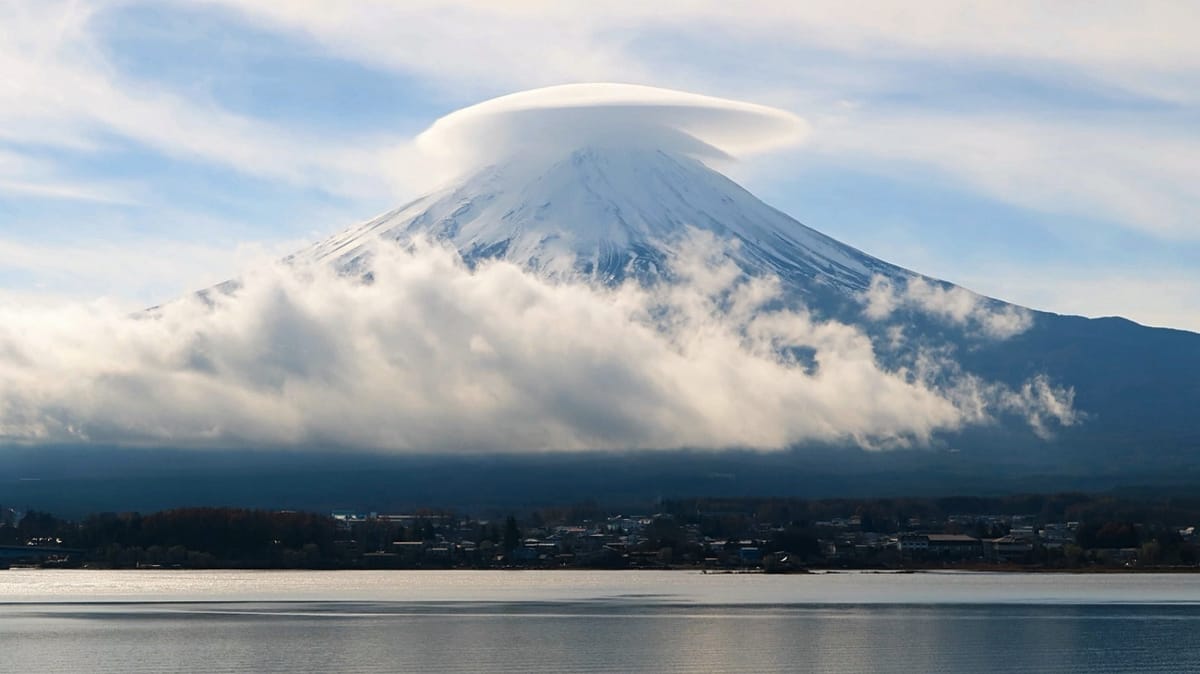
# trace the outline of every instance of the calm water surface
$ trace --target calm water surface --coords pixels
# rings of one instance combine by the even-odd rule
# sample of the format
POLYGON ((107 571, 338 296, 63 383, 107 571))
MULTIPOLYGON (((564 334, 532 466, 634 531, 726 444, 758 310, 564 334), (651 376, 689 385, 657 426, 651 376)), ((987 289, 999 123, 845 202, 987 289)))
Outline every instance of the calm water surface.
POLYGON ((838 574, 795 576, 715 575, 681 572, 236 572, 0 570, 0 671, 227 672, 391 672, 395 671, 608 672, 860 672, 883 671, 942 672, 1200 672, 1200 575, 912 574, 838 574))

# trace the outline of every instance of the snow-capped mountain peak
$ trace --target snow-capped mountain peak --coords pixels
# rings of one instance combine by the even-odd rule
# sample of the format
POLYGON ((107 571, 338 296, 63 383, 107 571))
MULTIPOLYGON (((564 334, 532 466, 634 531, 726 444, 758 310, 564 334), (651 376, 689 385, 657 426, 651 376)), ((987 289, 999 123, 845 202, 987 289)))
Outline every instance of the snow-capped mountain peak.
POLYGON ((713 233, 718 240, 738 242, 727 253, 749 273, 771 272, 790 280, 827 285, 856 293, 868 287, 874 275, 903 276, 908 273, 821 234, 769 206, 698 159, 651 146, 606 143, 571 148, 555 154, 541 151, 530 157, 512 157, 477 170, 459 182, 343 232, 315 246, 308 254, 351 270, 368 264, 368 242, 377 239, 404 241, 424 236, 449 243, 469 262, 498 257, 553 277, 584 277, 605 283, 659 273, 670 254, 670 244, 690 228, 713 233))

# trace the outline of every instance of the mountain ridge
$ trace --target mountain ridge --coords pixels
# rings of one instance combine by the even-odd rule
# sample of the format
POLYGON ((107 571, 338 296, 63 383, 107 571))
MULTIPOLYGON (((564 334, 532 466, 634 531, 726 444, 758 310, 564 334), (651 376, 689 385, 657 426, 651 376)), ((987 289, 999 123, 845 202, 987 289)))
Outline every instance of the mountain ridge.
POLYGON ((902 281, 917 275, 832 239, 770 206, 700 160, 654 148, 587 145, 564 151, 555 159, 511 159, 484 166, 462 180, 330 237, 295 256, 299 259, 328 260, 351 271, 362 264, 367 242, 376 238, 403 242, 423 236, 452 245, 471 264, 484 259, 503 259, 554 278, 618 282, 630 276, 652 277, 663 270, 670 243, 688 227, 709 232, 726 241, 735 241, 740 249, 727 252, 748 273, 774 273, 786 281, 800 277, 853 292, 866 291, 875 275, 902 281))
MULTIPOLYGON (((422 236, 451 245, 470 266, 489 259, 505 260, 553 278, 617 284, 630 277, 653 280, 670 262, 669 237, 690 226, 736 244, 723 252, 746 273, 775 275, 799 300, 822 315, 859 326, 873 337, 879 357, 892 366, 907 366, 923 350, 948 348, 965 372, 1016 387, 1042 374, 1076 391, 1083 424, 1057 430, 1052 444, 1077 452, 1082 444, 1100 444, 1092 431, 1121 434, 1129 445, 1188 446, 1195 427, 1185 409, 1200 404, 1200 387, 1187 377, 1200 377, 1200 334, 1184 330, 1143 326, 1123 317, 1095 319, 1028 309, 910 271, 831 238, 767 204, 699 159, 655 148, 587 145, 524 160, 519 157, 486 165, 460 181, 340 233, 302 252, 298 257, 330 262, 351 273, 368 272, 367 241, 379 239, 403 242, 422 236), (983 311, 1028 311, 1029 323, 998 339, 982 335, 953 305, 972 301, 983 311), (880 279, 894 286, 896 307, 880 321, 867 318, 870 292, 880 279), (906 329, 910 344, 898 351, 888 350, 889 327, 906 329), (926 297, 906 302, 902 294, 911 287, 926 288, 926 297), (1155 401, 1154 385, 1164 397, 1176 397, 1168 404, 1155 401), (1130 428, 1119 421, 1126 416, 1142 428, 1130 428), (1162 378, 1148 383, 1145 370, 1162 378)), ((1027 434, 1018 432, 1013 441, 1044 445, 1027 434)))

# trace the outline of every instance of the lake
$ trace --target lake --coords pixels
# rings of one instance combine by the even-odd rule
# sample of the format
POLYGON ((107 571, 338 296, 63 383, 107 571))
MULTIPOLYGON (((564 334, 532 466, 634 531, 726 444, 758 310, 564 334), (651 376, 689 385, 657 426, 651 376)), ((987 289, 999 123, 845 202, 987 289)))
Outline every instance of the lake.
POLYGON ((185 672, 477 672, 888 672, 1171 672, 1200 671, 1200 575, 1154 574, 843 573, 782 576, 705 574, 677 571, 445 571, 332 572, 0 570, 0 672, 32 671, 185 672))

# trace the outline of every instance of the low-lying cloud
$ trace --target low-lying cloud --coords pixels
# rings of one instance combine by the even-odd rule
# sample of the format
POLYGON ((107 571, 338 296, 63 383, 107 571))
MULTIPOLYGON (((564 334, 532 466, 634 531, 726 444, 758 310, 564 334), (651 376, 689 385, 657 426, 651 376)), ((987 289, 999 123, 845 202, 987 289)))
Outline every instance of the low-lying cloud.
POLYGON ((865 316, 873 320, 885 320, 899 309, 916 310, 953 325, 964 328, 982 337, 1004 340, 1025 332, 1034 324, 1032 312, 1017 306, 996 302, 960 287, 931 282, 921 277, 913 276, 901 288, 885 277, 876 276, 862 296, 865 316))
POLYGON ((995 421, 1018 405, 1022 416, 1038 419, 1039 431, 1073 422, 1069 396, 1045 382, 1030 382, 1028 394, 960 377, 932 376, 937 366, 891 370, 881 367, 869 338, 855 326, 815 319, 803 309, 775 309, 780 292, 776 278, 748 278, 713 253, 714 243, 696 235, 675 268, 680 283, 650 287, 629 284, 616 288, 550 281, 499 260, 469 270, 453 251, 423 242, 406 248, 379 242, 372 280, 342 276, 326 265, 278 265, 246 277, 234 293, 191 297, 133 317, 97 304, 37 312, 0 309, 0 439, 11 442, 92 442, 189 446, 339 446, 385 451, 500 451, 748 447, 770 449, 810 442, 850 442, 880 448, 926 443, 937 433, 995 421))

